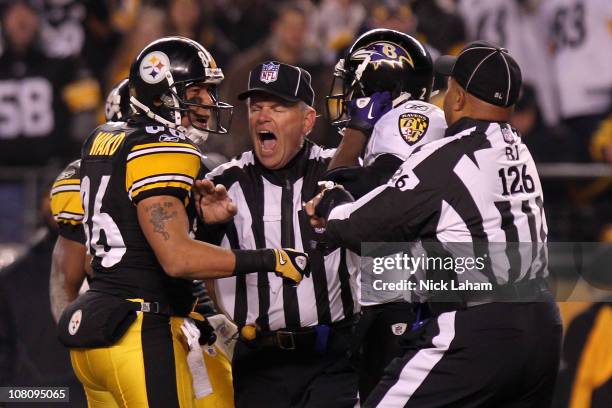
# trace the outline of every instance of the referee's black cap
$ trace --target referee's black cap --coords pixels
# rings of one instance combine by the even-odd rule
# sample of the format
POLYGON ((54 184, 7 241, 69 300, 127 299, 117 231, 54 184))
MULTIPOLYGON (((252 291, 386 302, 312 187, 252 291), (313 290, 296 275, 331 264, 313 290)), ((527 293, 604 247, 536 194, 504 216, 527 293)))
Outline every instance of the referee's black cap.
POLYGON ((265 93, 273 95, 289 102, 295 102, 302 101, 312 107, 314 103, 314 92, 311 83, 311 76, 309 72, 302 68, 274 61, 269 61, 260 64, 250 71, 248 83, 248 89, 238 95, 238 100, 243 100, 257 93, 265 93))
POLYGON ((469 93, 484 101, 497 106, 506 107, 514 105, 518 99, 522 81, 521 68, 507 50, 485 41, 476 41, 467 45, 457 57, 448 55, 439 57, 434 64, 434 68, 437 73, 451 77, 456 81, 469 93))

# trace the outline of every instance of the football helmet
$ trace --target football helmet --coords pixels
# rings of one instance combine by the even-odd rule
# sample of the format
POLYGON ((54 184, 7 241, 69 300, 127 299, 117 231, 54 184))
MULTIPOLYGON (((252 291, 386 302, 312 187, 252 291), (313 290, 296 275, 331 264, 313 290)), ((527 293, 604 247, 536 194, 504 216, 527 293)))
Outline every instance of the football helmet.
POLYGON ((219 101, 217 88, 225 76, 209 52, 200 44, 190 39, 176 36, 162 38, 152 42, 143 49, 132 64, 129 77, 130 101, 137 111, 166 126, 188 132, 181 124, 182 117, 187 116, 191 127, 206 134, 209 132, 223 134, 227 133, 231 122, 233 106, 219 101), (213 102, 209 104, 203 103, 200 98, 186 99, 186 89, 192 85, 205 85, 213 102), (201 108, 209 111, 206 115, 198 114, 189 108, 201 108))
POLYGON ((125 121, 132 113, 132 109, 129 102, 130 97, 129 94, 129 82, 127 78, 125 78, 115 85, 106 98, 105 107, 105 116, 107 121, 125 121))
POLYGON ((339 60, 334 69, 334 77, 330 93, 326 98, 328 118, 333 126, 343 127, 349 120, 347 105, 349 101, 363 97, 367 97, 376 92, 389 91, 394 100, 401 96, 406 99, 423 100, 428 102, 432 89, 434 76, 432 59, 429 52, 419 41, 408 35, 398 31, 387 29, 373 29, 360 36, 347 51, 344 58, 339 60))

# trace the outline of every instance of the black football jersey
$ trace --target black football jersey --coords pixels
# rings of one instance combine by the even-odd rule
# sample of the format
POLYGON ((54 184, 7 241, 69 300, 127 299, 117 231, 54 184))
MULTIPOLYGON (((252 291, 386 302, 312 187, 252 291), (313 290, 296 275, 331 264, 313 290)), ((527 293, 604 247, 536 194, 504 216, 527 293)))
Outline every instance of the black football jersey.
POLYGON ((0 164, 14 166, 40 166, 55 158, 69 159, 78 155, 80 142, 71 139, 73 114, 85 111, 93 111, 99 103, 99 85, 90 77, 89 73, 79 60, 72 58, 52 58, 32 49, 26 56, 18 56, 7 51, 0 56, 0 164))
POLYGON ((52 186, 50 200, 52 213, 54 218, 58 225, 60 236, 85 245, 85 236, 82 223, 84 212, 80 194, 80 159, 72 162, 58 175, 52 186))
POLYGON ((99 127, 91 134, 83 145, 81 171, 81 197, 84 207, 84 222, 88 249, 92 256, 93 277, 91 287, 127 298, 137 298, 169 304, 179 313, 187 313, 193 301, 191 291, 191 281, 173 278, 166 275, 146 239, 138 222, 136 206, 143 199, 154 196, 164 195, 177 197, 187 207, 190 202, 190 194, 193 183, 200 170, 201 153, 197 147, 181 133, 139 117, 125 122, 109 122, 99 127))

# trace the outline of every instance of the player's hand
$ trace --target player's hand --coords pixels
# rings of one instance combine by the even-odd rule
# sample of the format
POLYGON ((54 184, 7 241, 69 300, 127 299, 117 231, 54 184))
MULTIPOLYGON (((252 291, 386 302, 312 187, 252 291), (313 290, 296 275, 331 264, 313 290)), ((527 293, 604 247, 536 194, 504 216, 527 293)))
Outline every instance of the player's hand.
POLYGON ((330 181, 323 181, 318 183, 322 187, 322 191, 314 197, 314 198, 304 205, 304 209, 309 216, 311 225, 316 228, 324 228, 329 215, 333 209, 337 206, 354 201, 353 196, 340 185, 330 181))
POLYGON ((348 103, 348 110, 350 118, 346 126, 347 128, 359 130, 369 137, 373 130, 374 126, 380 118, 392 108, 392 98, 390 92, 386 91, 384 92, 378 92, 374 93, 368 97, 359 98, 352 100, 348 103))
POLYGON ((298 283, 302 280, 303 276, 310 276, 310 262, 307 254, 290 248, 284 248, 282 249, 273 249, 275 257, 275 266, 274 270, 277 275, 287 279, 294 283, 298 283))
POLYGON ((200 332, 199 343, 201 345, 212 345, 216 342, 217 338, 216 334, 214 329, 206 318, 202 321, 194 320, 195 325, 196 325, 200 332))
POLYGON ((204 223, 211 224, 223 223, 229 221, 237 212, 237 208, 230 198, 226 189, 223 185, 219 185, 215 186, 212 181, 206 179, 201 180, 196 180, 193 187, 193 194, 197 213, 204 223))
POLYGON ((325 228, 326 224, 326 219, 316 215, 315 210, 316 206, 318 205, 322 198, 322 194, 320 193, 313 198, 311 200, 304 204, 304 209, 309 217, 311 226, 315 228, 325 228))

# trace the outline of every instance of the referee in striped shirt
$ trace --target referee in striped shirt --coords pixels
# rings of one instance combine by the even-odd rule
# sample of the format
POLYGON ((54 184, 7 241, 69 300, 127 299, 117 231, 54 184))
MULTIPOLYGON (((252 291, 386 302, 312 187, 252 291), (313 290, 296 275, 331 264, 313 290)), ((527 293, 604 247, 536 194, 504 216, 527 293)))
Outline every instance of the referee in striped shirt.
POLYGON ((255 147, 206 175, 217 185, 223 185, 237 209, 236 215, 226 224, 204 226, 198 229, 200 239, 230 248, 253 249, 279 244, 308 252, 311 264, 311 276, 302 280, 299 286, 288 285, 267 270, 243 278, 217 279, 211 292, 221 310, 237 324, 242 334, 237 344, 232 364, 236 407, 353 407, 357 394, 357 376, 347 357, 351 332, 358 309, 352 294, 346 249, 337 249, 327 255, 312 249, 318 234, 311 226, 302 204, 316 195, 319 189, 317 183, 325 172, 334 152, 315 145, 305 138, 314 125, 316 114, 312 107, 314 100, 310 74, 298 67, 270 61, 259 65, 250 72, 247 90, 238 96, 248 103, 250 137, 255 147))
MULTIPOLYGON (((326 218, 326 241, 361 252, 361 242, 408 242, 421 239, 427 256, 435 256, 434 250, 458 260, 459 253, 467 252, 484 260, 481 266, 464 273, 452 266, 445 281, 457 286, 470 280, 491 284, 493 291, 427 291, 418 310, 422 320, 404 337, 404 354, 389 365, 383 377, 362 407, 550 407, 560 354, 561 326, 557 308, 543 278, 547 275, 546 228, 541 185, 533 159, 517 133, 508 123, 521 85, 520 68, 506 50, 485 42, 475 42, 464 48, 458 57, 443 56, 435 63, 436 71, 450 77, 444 108, 448 128, 444 138, 425 145, 411 155, 389 181, 354 203, 337 187, 324 192, 306 205, 314 225, 323 226, 326 218), (334 207, 331 202, 347 202, 334 207)), ((441 275, 442 269, 438 266, 426 271, 425 280, 441 275)))

